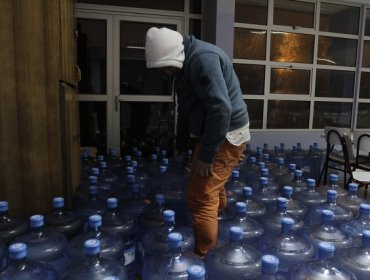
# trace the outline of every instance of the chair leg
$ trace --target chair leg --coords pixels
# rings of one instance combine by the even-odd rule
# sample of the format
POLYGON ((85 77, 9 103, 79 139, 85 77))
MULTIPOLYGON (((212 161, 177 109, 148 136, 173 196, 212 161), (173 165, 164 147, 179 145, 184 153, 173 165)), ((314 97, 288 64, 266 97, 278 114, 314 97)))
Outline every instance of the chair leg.
POLYGON ((328 161, 324 167, 324 182, 323 182, 325 186, 327 183, 327 178, 329 166, 328 165, 328 161))
POLYGON ((317 187, 319 187, 322 177, 326 169, 327 161, 325 161, 325 162, 320 173, 320 175, 317 181, 316 186, 317 187))

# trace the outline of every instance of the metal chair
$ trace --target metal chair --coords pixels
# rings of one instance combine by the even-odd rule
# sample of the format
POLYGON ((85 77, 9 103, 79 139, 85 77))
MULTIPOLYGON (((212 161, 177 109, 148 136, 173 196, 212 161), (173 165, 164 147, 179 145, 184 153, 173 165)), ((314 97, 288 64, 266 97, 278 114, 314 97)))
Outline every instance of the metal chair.
POLYGON ((370 171, 370 155, 369 151, 370 147, 370 132, 367 131, 367 132, 359 130, 355 130, 353 133, 354 145, 354 147, 356 151, 356 167, 358 167, 364 170, 370 171))

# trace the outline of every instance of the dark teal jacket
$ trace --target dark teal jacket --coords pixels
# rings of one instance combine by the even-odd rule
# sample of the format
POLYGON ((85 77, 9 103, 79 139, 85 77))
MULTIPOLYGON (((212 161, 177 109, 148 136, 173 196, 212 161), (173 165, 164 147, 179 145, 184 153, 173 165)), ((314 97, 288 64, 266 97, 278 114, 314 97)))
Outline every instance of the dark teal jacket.
POLYGON ((243 100, 239 82, 233 68, 233 65, 226 53, 216 46, 206 42, 197 39, 193 36, 184 36, 185 59, 182 70, 177 73, 175 79, 175 89, 177 96, 178 110, 176 148, 182 151, 186 149, 186 144, 190 133, 200 137, 202 144, 199 159, 204 162, 212 163, 220 145, 225 141, 227 132, 232 131, 241 127, 248 123, 249 119, 246 104, 243 100))

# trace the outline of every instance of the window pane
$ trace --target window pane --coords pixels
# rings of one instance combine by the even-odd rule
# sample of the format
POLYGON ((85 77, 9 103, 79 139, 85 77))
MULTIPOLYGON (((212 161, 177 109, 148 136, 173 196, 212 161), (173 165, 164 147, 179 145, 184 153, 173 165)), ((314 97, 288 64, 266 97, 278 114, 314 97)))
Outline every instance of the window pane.
POLYGON ((328 102, 320 102, 316 101, 314 107, 314 111, 313 128, 320 129, 318 128, 323 128, 326 126, 350 127, 351 121, 352 103, 328 102))
POLYGON ((268 0, 235 0, 235 22, 242 23, 247 23, 263 25, 267 25, 267 18, 268 10, 267 6, 268 4, 268 0))
POLYGON ((268 104, 267 128, 276 129, 284 129, 282 128, 291 129, 308 129, 309 125, 309 112, 310 104, 309 102, 297 101, 275 100, 270 100, 268 104))
POLYGON ((363 55, 362 62, 362 67, 368 67, 369 69, 370 65, 370 41, 364 41, 363 55))
POLYGON ((263 100, 253 100, 249 99, 245 101, 247 105, 250 122, 250 128, 257 129, 261 129, 263 126, 263 100))
POLYGON ((271 70, 270 93, 279 94, 300 94, 309 95, 310 91, 310 81, 311 71, 309 70, 296 69, 278 68, 272 68, 271 70))
POLYGON ((275 0, 274 5, 274 24, 278 25, 295 26, 303 27, 308 28, 314 28, 314 16, 315 4, 306 2, 299 2, 291 0, 275 0))
MULTIPOLYGON (((202 1, 200 0, 190 0, 190 4, 188 5, 190 5, 189 9, 190 13, 197 14, 201 14, 202 1)), ((183 0, 182 1, 183 3, 183 0)))
POLYGON ((312 35, 297 34, 285 32, 276 31, 272 31, 271 38, 271 61, 287 62, 304 63, 313 63, 314 36, 312 35))
POLYGON ((357 40, 339 38, 320 36, 318 44, 318 54, 317 63, 320 64, 330 65, 351 66, 355 66, 356 61, 357 45, 357 40))
POLYGON ((86 19, 78 18, 77 23, 78 36, 77 43, 77 51, 78 65, 81 70, 81 79, 78 84, 79 93, 94 94, 106 94, 106 83, 107 79, 106 68, 106 55, 107 51, 106 24, 106 20, 86 19))
POLYGON ((370 73, 368 72, 362 72, 361 74, 360 91, 360 98, 365 98, 370 99, 370 73))
POLYGON ((235 28, 234 35, 234 58, 245 59, 265 60, 266 56, 266 30, 255 30, 243 28, 235 28))
POLYGON ((359 7, 355 7, 325 3, 321 3, 320 24, 320 31, 324 31, 337 33, 354 34, 358 34, 359 26, 359 21, 360 9, 359 7))
POLYGON ((357 124, 357 128, 370 128, 370 103, 360 103, 358 106, 357 124))
POLYGON ((320 97, 325 97, 352 98, 353 96, 354 88, 355 72, 348 71, 326 70, 319 70, 318 68, 316 75, 316 87, 315 96, 320 97))
MULTIPOLYGON (((156 70, 146 68, 145 55, 145 36, 148 29, 153 26, 161 27, 165 26, 151 23, 142 23, 121 21, 120 26, 120 93, 130 95, 171 95, 171 81, 167 76, 156 70)), ((176 30, 176 26, 167 25, 166 27, 176 30)))
POLYGON ((367 9, 366 12, 366 21, 365 32, 365 36, 370 36, 370 9, 367 9))
POLYGON ((197 39, 201 39, 201 20, 197 19, 190 19, 189 22, 189 28, 190 34, 193 34, 197 39))
POLYGON ((77 0, 77 2, 81 3, 98 4, 105 5, 122 6, 140 8, 156 9, 163 10, 184 11, 184 0, 163 0, 159 1, 147 0, 77 0))
POLYGON ((81 141, 81 147, 95 147, 98 149, 98 153, 102 153, 105 154, 107 150, 107 144, 106 107, 106 102, 90 102, 80 101, 79 104, 80 131, 81 141))
POLYGON ((234 64, 234 69, 239 79, 240 84, 243 94, 250 95, 264 95, 265 70, 265 65, 258 65, 238 64, 234 64))
POLYGON ((145 156, 149 155, 155 146, 159 146, 163 149, 167 149, 168 153, 172 153, 174 148, 174 124, 175 116, 173 103, 163 102, 121 102, 120 113, 120 128, 121 150, 125 153, 131 153, 133 145, 141 150, 145 156))

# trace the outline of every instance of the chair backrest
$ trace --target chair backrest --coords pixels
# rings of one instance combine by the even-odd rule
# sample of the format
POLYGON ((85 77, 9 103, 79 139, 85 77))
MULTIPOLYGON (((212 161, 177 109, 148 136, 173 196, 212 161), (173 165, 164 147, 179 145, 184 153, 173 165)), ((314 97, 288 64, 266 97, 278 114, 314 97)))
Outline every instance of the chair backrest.
POLYGON ((336 127, 326 126, 324 129, 326 142, 331 145, 341 145, 341 141, 340 137, 344 135, 344 134, 351 135, 351 130, 350 128, 346 128, 336 127), (333 131, 337 133, 332 133, 333 131))
POLYGON ((348 173, 352 175, 352 171, 351 160, 353 157, 352 141, 350 135, 349 135, 345 133, 343 136, 340 136, 341 145, 342 145, 343 152, 345 163, 345 167, 348 173))
POLYGON ((355 130, 353 133, 354 145, 357 150, 363 152, 370 153, 370 133, 369 131, 365 131, 355 130))

